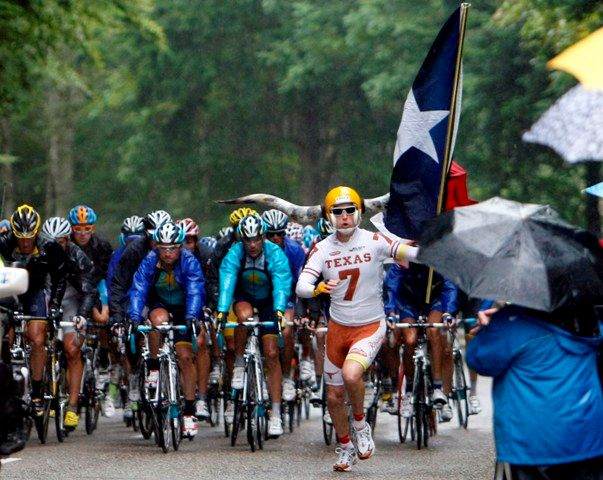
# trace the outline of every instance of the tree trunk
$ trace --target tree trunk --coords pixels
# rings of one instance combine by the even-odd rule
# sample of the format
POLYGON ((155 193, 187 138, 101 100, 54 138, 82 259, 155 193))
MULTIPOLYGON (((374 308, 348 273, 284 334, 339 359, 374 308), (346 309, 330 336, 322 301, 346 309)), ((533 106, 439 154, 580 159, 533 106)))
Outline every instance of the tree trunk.
MULTIPOLYGON (((586 195, 587 219, 587 228, 599 238, 601 237, 601 223, 598 198, 592 195, 586 195)), ((586 180, 587 186, 590 186, 600 182, 600 162, 586 162, 586 180)))
POLYGON ((76 108, 77 96, 74 87, 59 87, 54 85, 49 87, 47 92, 46 111, 49 137, 48 160, 46 186, 45 212, 47 216, 66 215, 70 206, 73 190, 73 182, 74 168, 73 151, 75 131, 74 124, 74 112, 76 108))
POLYGON ((7 116, 0 118, 0 152, 7 156, 7 161, 0 165, 1 169, 0 194, 0 219, 8 218, 16 207, 15 203, 14 184, 14 174, 12 162, 8 160, 8 157, 11 153, 10 119, 7 116))

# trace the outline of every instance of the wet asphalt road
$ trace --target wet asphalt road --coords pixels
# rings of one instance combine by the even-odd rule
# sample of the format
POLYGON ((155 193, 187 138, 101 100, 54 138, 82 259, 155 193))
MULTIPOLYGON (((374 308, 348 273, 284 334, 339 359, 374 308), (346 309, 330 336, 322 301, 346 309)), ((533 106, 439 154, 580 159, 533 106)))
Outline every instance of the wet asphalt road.
POLYGON ((292 433, 287 433, 279 439, 266 442, 263 451, 251 452, 243 434, 234 448, 224 436, 222 427, 211 428, 203 424, 197 437, 193 442, 184 440, 179 451, 165 454, 150 440, 144 440, 140 434, 126 428, 121 419, 121 410, 112 418, 101 418, 98 429, 89 437, 82 427, 69 435, 64 444, 58 444, 51 424, 48 444, 40 445, 36 437, 30 440, 26 449, 3 461, 0 477, 4 479, 42 479, 46 480, 91 479, 146 479, 199 478, 250 479, 254 478, 287 480, 294 479, 353 478, 374 479, 492 479, 494 456, 489 379, 480 378, 479 391, 483 409, 479 415, 470 417, 468 431, 459 429, 455 418, 448 424, 439 424, 438 435, 430 439, 429 448, 418 451, 414 443, 399 444, 396 417, 383 413, 379 414, 375 433, 376 453, 371 459, 357 463, 352 472, 342 473, 332 472, 332 464, 335 460, 334 445, 326 446, 323 440, 319 409, 311 409, 311 417, 292 433))

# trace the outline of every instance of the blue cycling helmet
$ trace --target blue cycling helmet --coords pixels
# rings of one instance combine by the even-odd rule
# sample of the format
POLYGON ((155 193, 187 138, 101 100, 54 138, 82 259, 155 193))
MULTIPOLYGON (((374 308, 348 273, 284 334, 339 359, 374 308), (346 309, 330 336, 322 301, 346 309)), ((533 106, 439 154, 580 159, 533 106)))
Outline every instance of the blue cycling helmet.
POLYGON ((323 239, 330 235, 335 231, 329 221, 323 218, 320 218, 317 223, 317 229, 322 239, 323 239))
POLYGON ((94 225, 97 220, 97 214, 92 208, 85 205, 78 205, 71 209, 68 215, 68 220, 72 226, 77 225, 94 225))
POLYGON ((200 242, 208 247, 213 250, 215 247, 217 243, 217 241, 214 237, 208 236, 206 237, 202 237, 200 240, 200 242))
POLYGON ((185 234, 184 230, 171 220, 160 225, 155 231, 153 235, 153 239, 156 243, 161 244, 182 244, 185 239, 185 234))
POLYGON ((4 220, 0 220, 0 234, 3 234, 11 232, 11 228, 10 221, 6 219, 2 219, 4 220))

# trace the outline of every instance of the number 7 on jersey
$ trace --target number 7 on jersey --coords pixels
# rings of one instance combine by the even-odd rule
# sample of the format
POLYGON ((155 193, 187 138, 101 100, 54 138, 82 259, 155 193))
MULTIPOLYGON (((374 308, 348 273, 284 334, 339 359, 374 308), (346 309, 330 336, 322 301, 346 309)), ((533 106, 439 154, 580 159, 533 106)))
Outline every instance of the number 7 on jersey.
POLYGON ((343 298, 344 301, 352 301, 358 281, 360 273, 360 268, 353 268, 339 271, 338 275, 340 280, 344 280, 350 276, 350 281, 347 289, 345 294, 343 298))

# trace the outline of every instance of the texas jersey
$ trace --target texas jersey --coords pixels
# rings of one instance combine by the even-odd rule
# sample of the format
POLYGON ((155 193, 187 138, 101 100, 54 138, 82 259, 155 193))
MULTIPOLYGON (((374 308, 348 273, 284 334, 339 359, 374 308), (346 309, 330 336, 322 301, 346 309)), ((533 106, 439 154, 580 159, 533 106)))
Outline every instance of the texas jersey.
POLYGON ((317 244, 311 252, 299 281, 313 283, 322 275, 325 281, 332 280, 339 280, 338 284, 332 289, 330 313, 332 319, 343 325, 362 325, 384 318, 384 308, 382 295, 383 275, 383 260, 394 257, 400 243, 381 234, 358 228, 346 243, 340 242, 334 233, 317 244))

